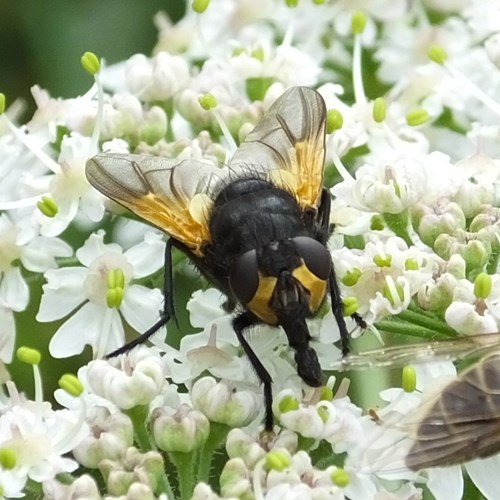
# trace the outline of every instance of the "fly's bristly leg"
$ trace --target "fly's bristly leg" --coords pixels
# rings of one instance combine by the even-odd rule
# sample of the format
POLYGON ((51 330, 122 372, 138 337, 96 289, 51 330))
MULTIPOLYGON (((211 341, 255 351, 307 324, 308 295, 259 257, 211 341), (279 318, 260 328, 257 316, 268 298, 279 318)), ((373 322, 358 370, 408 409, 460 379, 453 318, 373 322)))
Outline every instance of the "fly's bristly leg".
POLYGON ((350 349, 350 345, 349 336, 343 314, 343 304, 334 269, 332 269, 328 280, 332 311, 339 328, 341 340, 342 357, 348 356, 350 349))
POLYGON ((269 432, 273 431, 272 392, 272 378, 247 341, 244 335, 244 330, 259 323, 260 322, 255 315, 248 311, 242 313, 233 320, 233 327, 240 343, 253 368, 263 385, 264 393, 265 415, 265 430, 269 432))
POLYGON ((324 188, 322 191, 320 204, 318 208, 318 212, 316 218, 316 231, 315 238, 322 243, 326 245, 330 236, 332 232, 332 224, 330 223, 331 197, 329 192, 324 188))
POLYGON ((106 355, 105 358, 109 359, 128 352, 137 346, 145 342, 158 331, 167 324, 170 319, 175 319, 175 311, 173 295, 173 280, 172 257, 172 248, 175 242, 174 238, 169 238, 166 243, 164 261, 164 281, 163 285, 164 301, 163 309, 159 320, 147 330, 138 337, 112 352, 106 355))

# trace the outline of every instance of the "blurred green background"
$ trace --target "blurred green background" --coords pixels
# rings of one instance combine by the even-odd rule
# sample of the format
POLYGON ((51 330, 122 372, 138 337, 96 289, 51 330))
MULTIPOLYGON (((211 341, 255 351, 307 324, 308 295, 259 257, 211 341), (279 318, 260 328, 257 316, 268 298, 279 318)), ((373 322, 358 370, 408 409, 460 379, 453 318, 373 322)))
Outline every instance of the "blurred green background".
POLYGON ((23 120, 28 120, 34 110, 29 87, 35 84, 48 89, 52 96, 71 97, 87 91, 92 79, 81 69, 80 58, 85 51, 93 51, 110 64, 121 61, 136 53, 150 54, 157 38, 157 31, 153 23, 153 16, 159 11, 166 11, 174 22, 182 17, 185 7, 185 0, 14 0, 0 0, 0 91, 6 95, 9 104, 17 98, 23 98, 28 106, 23 120))
MULTIPOLYGON (((93 51, 109 64, 122 61, 136 53, 150 54, 157 40, 157 30, 153 21, 154 15, 160 11, 167 12, 173 21, 180 20, 186 7, 184 0, 151 0, 147 1, 127 0, 0 0, 0 91, 6 95, 8 105, 20 98, 27 106, 18 123, 26 123, 36 109, 29 90, 35 83, 46 89, 55 97, 73 97, 86 92, 93 83, 91 77, 81 68, 80 57, 86 51, 93 51)), ((30 304, 27 310, 16 315, 16 347, 25 345, 39 349, 42 354, 41 368, 45 387, 45 397, 49 400, 62 373, 75 371, 90 358, 90 349, 86 349, 82 356, 59 360, 50 359, 47 346, 51 336, 61 323, 38 324, 35 320, 39 305, 44 280, 42 276, 24 272, 30 286, 30 304)), ((15 359, 8 369, 19 390, 25 391, 29 397, 33 397, 33 377, 30 367, 15 359)), ((87 236, 68 231, 61 236, 77 249, 87 236)), ((192 289, 181 287, 182 304, 186 301, 192 289)))

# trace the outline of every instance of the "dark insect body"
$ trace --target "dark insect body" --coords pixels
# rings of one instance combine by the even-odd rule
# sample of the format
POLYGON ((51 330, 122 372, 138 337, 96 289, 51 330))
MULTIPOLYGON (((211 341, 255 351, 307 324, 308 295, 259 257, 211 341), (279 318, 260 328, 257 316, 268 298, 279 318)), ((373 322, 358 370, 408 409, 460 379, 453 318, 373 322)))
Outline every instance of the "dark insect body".
MULTIPOLYGON (((323 185, 326 115, 325 105, 320 95, 312 89, 297 87, 289 90, 276 101, 238 149, 227 168, 219 168, 196 160, 173 160, 165 158, 102 153, 88 161, 86 173, 90 183, 108 197, 128 208, 138 216, 169 234, 165 258, 165 303, 160 320, 138 338, 109 355, 114 356, 124 353, 147 339, 174 317, 171 250, 173 246, 185 253, 199 269, 239 310, 233 321, 233 327, 244 350, 264 387, 266 431, 272 431, 272 378, 245 338, 245 331, 258 323, 282 327, 295 354, 298 375, 310 386, 317 387, 322 384, 322 372, 316 353, 309 345, 311 339, 305 319, 315 315, 329 293, 331 298, 332 310, 339 326, 344 354, 348 352, 348 334, 343 316, 343 306, 331 259, 326 244, 331 233, 330 216, 330 195, 323 185)), ((354 315, 361 327, 365 323, 354 315)))

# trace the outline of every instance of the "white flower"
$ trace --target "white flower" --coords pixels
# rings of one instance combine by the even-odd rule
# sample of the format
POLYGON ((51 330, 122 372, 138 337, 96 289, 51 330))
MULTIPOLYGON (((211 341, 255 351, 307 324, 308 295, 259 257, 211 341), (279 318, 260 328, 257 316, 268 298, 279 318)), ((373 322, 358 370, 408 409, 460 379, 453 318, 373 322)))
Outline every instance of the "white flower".
POLYGON ((34 272, 42 272, 48 269, 56 267, 55 257, 68 257, 73 253, 70 246, 58 238, 49 238, 32 234, 30 230, 25 227, 28 220, 24 219, 16 223, 6 214, 0 214, 0 351, 0 359, 6 362, 11 362, 14 345, 15 331, 13 313, 25 310, 29 302, 29 288, 21 273, 19 262, 27 269, 34 272))
POLYGON ((384 240, 374 240, 367 243, 363 252, 344 248, 334 252, 333 257, 336 270, 345 296, 356 298, 359 304, 358 311, 369 324, 389 314, 396 314, 407 308, 411 299, 421 288, 425 284, 430 281, 439 261, 434 254, 424 252, 413 246, 409 248, 402 239, 395 237, 390 237, 384 240), (415 265, 408 267, 407 262, 411 262, 415 265))
POLYGON ((56 474, 73 471, 79 466, 74 460, 64 456, 69 452, 85 438, 89 431, 88 427, 80 420, 78 415, 67 410, 53 411, 48 403, 26 402, 22 405, 16 405, 0 416, 0 446, 13 452, 15 456, 15 466, 8 471, 4 471, 2 485, 5 492, 5 486, 9 487, 10 481, 18 482, 20 477, 29 478, 38 482, 43 482, 55 478, 56 474))
POLYGON ((88 364, 80 375, 85 380, 84 385, 92 392, 110 401, 122 409, 129 409, 141 405, 148 405, 162 390, 166 382, 161 360, 156 356, 151 355, 149 351, 144 350, 133 354, 126 359, 124 369, 115 368, 110 362, 102 360, 93 360, 88 364))
POLYGON ((93 145, 93 140, 74 132, 71 136, 65 136, 61 142, 61 151, 59 157, 60 169, 50 177, 49 193, 57 207, 57 213, 52 217, 45 216, 41 212, 36 215, 41 227, 41 233, 45 236, 49 237, 58 235, 64 231, 77 215, 85 214, 90 220, 95 222, 101 220, 104 214, 104 208, 101 197, 90 185, 85 176, 85 162, 97 151, 93 145))
POLYGON ((445 315, 445 319, 448 324, 458 332, 468 336, 480 334, 486 334, 496 332, 500 327, 500 276, 495 274, 491 276, 492 284, 492 288, 490 293, 486 299, 477 298, 474 292, 474 284, 465 279, 459 280, 454 288, 453 301, 446 310, 445 315))
POLYGON ((212 421, 225 424, 231 427, 239 427, 246 426, 255 419, 261 408, 261 404, 260 399, 255 392, 240 390, 236 391, 226 383, 222 381, 218 382, 214 379, 210 377, 204 377, 195 382, 191 390, 191 397, 194 408, 204 413, 212 421))
POLYGON ((417 203, 424 195, 428 182, 422 159, 403 157, 392 161, 382 160, 375 165, 363 165, 356 172, 356 180, 347 179, 332 188, 333 194, 343 199, 356 209, 374 212, 397 214, 417 203))
POLYGON ((189 72, 189 67, 185 59, 179 56, 173 56, 165 52, 159 52, 153 58, 148 58, 141 54, 137 54, 128 59, 125 68, 125 80, 128 90, 134 95, 144 102, 153 101, 166 101, 172 97, 188 85, 190 77, 189 72))
POLYGON ((65 357, 80 353, 86 344, 91 345, 96 357, 101 357, 123 345, 125 340, 121 315, 137 332, 142 332, 154 324, 158 317, 161 308, 162 296, 158 290, 131 283, 132 280, 153 274, 163 264, 164 244, 159 235, 149 234, 143 242, 124 252, 118 244, 103 244, 104 232, 100 231, 90 237, 75 254, 83 266, 65 268, 47 272, 45 276, 47 280, 36 320, 44 322, 54 321, 73 313, 59 329, 51 340, 49 348, 53 357, 65 357), (117 273, 121 278, 116 285, 121 291, 122 300, 110 306, 106 305, 109 286, 110 273, 117 273))

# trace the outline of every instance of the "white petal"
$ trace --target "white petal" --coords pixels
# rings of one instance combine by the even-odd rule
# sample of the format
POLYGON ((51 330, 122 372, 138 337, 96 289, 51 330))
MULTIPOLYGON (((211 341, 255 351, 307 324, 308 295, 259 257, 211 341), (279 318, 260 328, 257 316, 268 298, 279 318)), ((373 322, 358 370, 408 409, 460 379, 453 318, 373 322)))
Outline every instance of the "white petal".
POLYGON ((73 253, 72 247, 59 238, 53 238, 39 237, 28 244, 23 250, 21 259, 25 267, 31 271, 36 272, 44 272, 49 269, 58 267, 55 261, 55 257, 70 257, 73 253))
POLYGON ((165 245, 161 235, 156 233, 150 232, 146 233, 144 241, 134 246, 125 252, 124 254, 128 261, 134 267, 134 276, 139 278, 142 277, 147 276, 155 272, 164 265, 165 245))
POLYGON ((0 283, 0 299, 5 307, 7 307, 15 311, 24 311, 29 302, 29 288, 24 280, 18 267, 12 267, 4 273, 3 278, 0 283))
POLYGON ((194 292, 187 304, 187 308, 190 313, 190 322, 195 327, 205 328, 207 324, 226 314, 221 306, 224 300, 223 294, 215 288, 211 288, 204 291, 199 290, 194 292))
POLYGON ((92 346, 94 353, 103 355, 112 351, 124 344, 124 333, 121 324, 121 320, 117 311, 89 303, 87 303, 64 323, 56 332, 49 345, 49 351, 52 356, 56 358, 60 358, 67 357, 81 353, 87 344, 92 346))
POLYGON ((14 314, 9 308, 0 307, 0 360, 6 363, 11 363, 15 342, 15 336, 16 332, 15 329, 14 314))
POLYGON ((113 244, 104 244, 103 238, 105 234, 103 230, 100 230, 89 236, 83 246, 76 251, 76 256, 81 263, 86 266, 90 266, 95 259, 106 252, 116 252, 121 254, 122 252, 120 245, 112 243, 113 244))
POLYGON ((74 198, 72 199, 60 200, 58 204, 58 211, 55 217, 46 217, 40 218, 41 225, 40 232, 44 237, 54 237, 60 235, 65 230, 75 217, 78 211, 78 199, 74 198))
POLYGON ((489 500, 496 500, 500 498, 500 483, 498 479, 498 472, 500 469, 500 455, 495 455, 495 456, 484 459, 475 460, 465 465, 465 467, 472 481, 484 496, 489 500))
POLYGON ((427 485, 429 489, 434 496, 436 500, 462 500, 464 482, 461 467, 457 465, 451 467, 427 469, 428 480, 427 485))
POLYGON ((86 300, 83 284, 88 271, 82 267, 71 267, 54 270, 50 270, 45 273, 47 284, 43 286, 43 294, 36 320, 42 322, 50 322, 62 318, 68 314, 80 304, 86 300))
POLYGON ((161 293, 158 289, 150 289, 140 285, 132 285, 126 288, 123 301, 120 307, 120 311, 128 324, 134 328, 137 332, 142 333, 153 325, 160 317, 160 311, 162 308, 163 297, 161 293))

